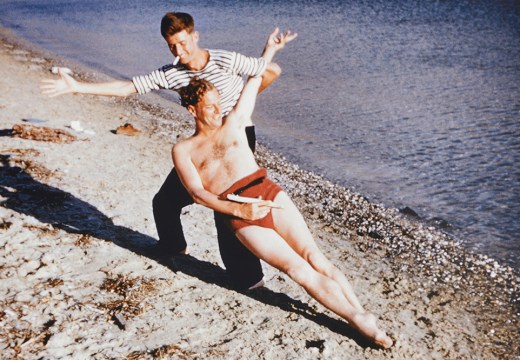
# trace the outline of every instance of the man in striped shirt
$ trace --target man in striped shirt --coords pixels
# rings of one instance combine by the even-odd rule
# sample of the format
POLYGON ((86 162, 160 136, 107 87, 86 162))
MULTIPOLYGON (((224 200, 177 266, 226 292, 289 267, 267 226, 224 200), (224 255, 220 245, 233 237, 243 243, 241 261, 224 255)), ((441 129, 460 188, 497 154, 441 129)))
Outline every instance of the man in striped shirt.
MULTIPOLYGON (((60 80, 44 80, 41 88, 43 93, 52 97, 64 94, 75 93, 125 97, 137 93, 142 94, 161 89, 177 90, 188 85, 191 78, 195 77, 207 80, 214 84, 221 96, 222 113, 225 117, 236 104, 244 85, 242 76, 262 76, 261 91, 270 85, 280 74, 280 68, 274 63, 267 64, 262 58, 251 58, 235 52, 202 49, 198 46, 199 34, 195 31, 193 18, 189 14, 168 12, 161 21, 161 33, 174 57, 174 62, 164 66, 147 75, 133 77, 132 81, 114 81, 102 83, 87 83, 77 81, 62 69, 59 70, 60 80)), ((174 255, 187 252, 187 244, 183 233, 180 217, 182 208, 193 203, 193 201, 178 178, 177 172, 173 169, 153 200, 153 211, 159 238, 158 246, 162 254, 174 255)), ((263 284, 263 273, 259 259, 246 249, 216 214, 215 219, 221 256, 233 283, 239 288, 252 288, 263 284)), ((252 124, 246 128, 249 144, 253 151, 256 141, 254 128, 252 124)))

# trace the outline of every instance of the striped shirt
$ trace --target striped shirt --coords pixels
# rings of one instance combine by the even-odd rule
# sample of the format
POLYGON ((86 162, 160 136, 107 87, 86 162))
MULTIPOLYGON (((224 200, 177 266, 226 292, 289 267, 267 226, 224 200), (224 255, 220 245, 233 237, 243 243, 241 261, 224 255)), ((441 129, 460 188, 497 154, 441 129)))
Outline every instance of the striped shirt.
POLYGON ((173 64, 166 65, 158 69, 147 75, 133 77, 132 81, 139 94, 144 94, 154 90, 165 89, 177 90, 188 85, 191 78, 196 77, 207 80, 215 86, 221 95, 221 100, 222 112, 224 116, 232 110, 239 98, 244 85, 243 76, 258 76, 263 73, 267 65, 264 59, 258 58, 247 57, 239 53, 222 50, 209 50, 209 60, 205 67, 199 71, 192 71, 188 69, 182 64, 173 65, 173 64))

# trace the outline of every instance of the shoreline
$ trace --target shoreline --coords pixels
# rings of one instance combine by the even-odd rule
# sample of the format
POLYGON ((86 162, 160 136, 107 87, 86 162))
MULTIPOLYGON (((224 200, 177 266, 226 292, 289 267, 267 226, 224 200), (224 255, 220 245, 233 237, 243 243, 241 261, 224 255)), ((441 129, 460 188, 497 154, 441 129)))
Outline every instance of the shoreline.
MULTIPOLYGON (((183 219, 193 255, 186 263, 176 264, 177 268, 158 263, 145 249, 156 240, 150 201, 171 168, 169 150, 175 138, 188 136, 192 128, 191 118, 180 112, 180 105, 163 107, 168 101, 145 96, 121 99, 74 96, 48 99, 38 94, 39 79, 50 76, 50 66, 69 66, 83 79, 100 81, 103 77, 30 46, 2 28, 2 60, 12 71, 4 75, 26 91, 13 98, 11 94, 19 89, 10 82, 2 84, 3 93, 10 96, 0 104, 4 114, 1 118, 3 132, 29 117, 48 119, 44 125, 73 132, 68 126, 72 118, 80 118, 96 135, 75 134, 81 139, 69 145, 43 143, 4 136, 1 155, 4 169, 14 181, 6 189, 31 176, 30 188, 58 195, 62 202, 33 197, 22 188, 16 190, 26 197, 12 197, 5 189, 1 194, 3 262, 0 268, 3 283, 0 298, 3 308, 1 320, 3 329, 26 329, 25 338, 15 338, 13 347, 7 341, 9 334, 0 337, 8 345, 1 350, 34 356, 99 355, 140 353, 135 356, 147 357, 146 349, 169 351, 181 357, 224 357, 231 351, 238 357, 341 358, 345 351, 350 357, 387 358, 439 357, 446 358, 518 358, 520 351, 516 341, 520 312, 520 278, 518 272, 483 255, 467 251, 439 230, 367 201, 362 196, 297 167, 259 144, 257 155, 260 165, 266 167, 275 181, 281 183, 303 213, 321 248, 347 274, 364 303, 381 317, 381 324, 397 342, 393 349, 386 352, 367 347, 279 272, 266 268, 267 288, 257 293, 237 293, 226 286, 208 210, 190 206, 183 219), (160 301, 131 314, 82 302, 73 290, 80 280, 90 283, 87 298, 111 297, 100 290, 111 288, 106 283, 125 284, 119 276, 137 276, 147 291, 176 303, 182 310, 168 313, 168 301, 160 301), (42 297, 69 317, 98 318, 90 327, 102 331, 98 336, 87 336, 77 328, 77 321, 68 322, 65 315, 39 316, 42 297), (46 216, 32 208, 28 199, 55 210, 67 202, 76 204, 82 211, 62 213, 60 218, 46 216), (131 122, 144 132, 135 137, 115 136, 108 131, 125 122, 131 122), (66 274, 81 271, 85 260, 93 273, 78 280, 66 274), (219 320, 226 324, 211 336, 199 330, 201 326, 215 329, 219 320), (146 339, 132 346, 132 332, 147 332, 146 339), (258 315, 266 321, 258 323, 248 316, 260 304, 263 309, 258 315), (30 244, 35 238, 44 240, 46 255, 30 244), (111 349, 105 350, 103 334, 112 334, 111 349), (72 263, 61 253, 65 248, 78 263, 72 263), (162 328, 188 335, 173 338, 162 328), (57 224, 66 217, 81 219, 67 222, 67 227, 57 224), (49 253, 61 254, 55 259, 42 259, 49 253), (31 324, 19 325, 28 318, 39 319, 31 324), (76 332, 83 342, 69 341, 76 332), (84 152, 92 153, 98 158, 80 157, 84 152), (64 146, 73 147, 77 152, 60 150, 64 146), (164 281, 168 285, 150 290, 164 281), (72 272, 59 266, 67 263, 72 272), (241 352, 233 350, 238 346, 246 347, 241 352)), ((47 315, 52 308, 42 311, 47 315)))

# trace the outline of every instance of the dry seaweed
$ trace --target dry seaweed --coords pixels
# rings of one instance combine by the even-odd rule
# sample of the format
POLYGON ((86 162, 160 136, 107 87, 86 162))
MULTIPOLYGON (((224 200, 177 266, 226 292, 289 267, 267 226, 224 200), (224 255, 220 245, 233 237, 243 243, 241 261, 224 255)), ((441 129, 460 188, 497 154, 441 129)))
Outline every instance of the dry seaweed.
POLYGON ((11 149, 6 149, 0 150, 0 153, 6 153, 24 155, 40 156, 40 151, 37 150, 32 148, 25 149, 13 148, 9 148, 11 149))
POLYGON ((15 124, 12 129, 12 136, 24 139, 57 143, 70 143, 78 139, 77 137, 64 130, 37 126, 25 124, 15 124))
POLYGON ((1 150, 2 158, 2 163, 9 163, 20 168, 25 172, 30 175, 34 178, 40 180, 45 180, 51 177, 59 177, 60 175, 58 172, 50 170, 31 160, 20 157, 29 155, 34 156, 39 156, 40 153, 34 149, 19 149, 14 148, 10 149, 1 150))
POLYGON ((8 230, 12 225, 12 222, 6 221, 2 219, 2 221, 0 223, 0 232, 4 232, 8 230))
POLYGON ((57 287, 63 285, 64 281, 62 279, 56 278, 50 278, 45 282, 45 286, 46 285, 50 287, 57 287))
POLYGON ((144 351, 135 351, 129 354, 126 359, 130 360, 155 359, 167 359, 174 358, 178 359, 187 358, 192 358, 198 354, 181 348, 178 345, 172 344, 170 345, 164 345, 158 348, 150 350, 144 351))
POLYGON ((144 310, 143 306, 138 299, 131 298, 122 298, 104 303, 98 303, 97 306, 99 309, 104 310, 108 314, 111 319, 117 314, 124 314, 125 318, 130 318, 135 317, 141 314, 144 310))
POLYGON ((32 231, 36 231, 42 234, 43 234, 51 236, 55 236, 59 231, 60 230, 53 227, 53 226, 49 224, 41 225, 28 224, 24 224, 23 226, 28 229, 32 231))
MULTIPOLYGON (((56 322, 53 318, 52 320, 47 321, 39 331, 34 329, 30 328, 30 324, 24 321, 18 321, 14 324, 9 322, 3 322, 3 327, 1 332, 0 330, 0 343, 8 344, 8 346, 2 350, 2 358, 21 359, 20 354, 27 346, 31 345, 34 347, 41 347, 45 346, 52 335, 50 328, 56 322)), ((8 306, 9 308, 10 316, 21 317, 21 311, 15 311, 10 309, 16 309, 16 304, 13 300, 10 303, 0 302, 0 308, 5 309, 0 312, 0 319, 6 318, 8 306)))
POLYGON ((49 179, 47 178, 56 177, 57 173, 46 168, 30 160, 24 160, 14 159, 14 162, 34 178, 40 180, 49 179))
POLYGON ((79 247, 83 248, 91 244, 92 242, 92 238, 91 236, 86 234, 83 234, 79 236, 79 238, 75 241, 75 245, 79 247))
POLYGON ((136 279, 130 278, 125 275, 118 274, 116 278, 106 278, 100 288, 105 291, 115 293, 122 296, 126 296, 128 292, 130 292, 135 287, 136 283, 136 279))
MULTIPOLYGON (((145 310, 145 304, 141 302, 143 298, 149 297, 150 293, 155 290, 155 281, 142 277, 132 278, 120 274, 115 277, 110 277, 106 278, 100 288, 105 291, 119 295, 119 298, 105 303, 100 303, 96 304, 98 308, 105 310, 108 316, 112 319, 117 315, 121 314, 123 319, 126 318, 131 318, 139 315, 145 310)), ((120 326, 124 327, 124 320, 120 326)))

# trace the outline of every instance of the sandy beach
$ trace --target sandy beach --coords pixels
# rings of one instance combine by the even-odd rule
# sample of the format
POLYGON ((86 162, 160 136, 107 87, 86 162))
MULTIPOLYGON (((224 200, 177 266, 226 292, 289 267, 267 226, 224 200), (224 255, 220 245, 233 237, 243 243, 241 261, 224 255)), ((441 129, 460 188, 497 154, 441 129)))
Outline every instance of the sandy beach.
POLYGON ((83 80, 101 81, 108 78, 29 45, 5 30, 0 30, 0 162, 0 357, 7 359, 338 359, 520 359, 520 273, 481 254, 469 252, 437 228, 402 212, 371 203, 361 195, 326 181, 318 175, 306 172, 260 145, 258 160, 296 201, 323 252, 347 275, 364 306, 380 318, 380 324, 396 342, 389 351, 374 348, 332 313, 322 307, 282 273, 264 264, 266 288, 240 292, 231 287, 219 256, 212 212, 196 204, 185 209, 182 217, 191 255, 163 260, 150 251, 158 239, 152 215, 152 199, 172 167, 170 152, 173 143, 191 134, 193 122, 185 111, 153 94, 122 99, 80 95, 46 98, 39 90, 40 80, 51 77, 51 66, 69 66, 83 80), (24 137, 17 129, 28 125, 53 129, 63 135, 41 141, 24 137), (115 133, 115 129, 129 122, 141 132, 133 137, 115 133))

